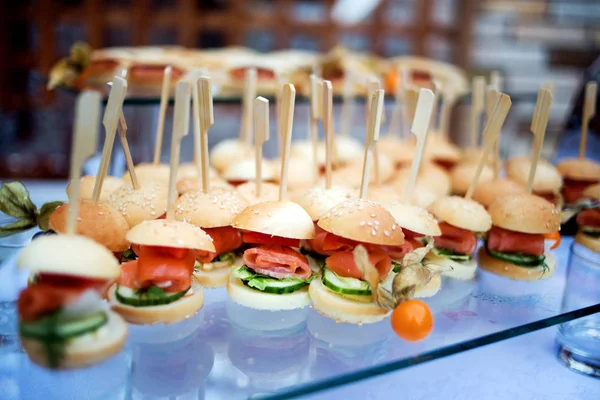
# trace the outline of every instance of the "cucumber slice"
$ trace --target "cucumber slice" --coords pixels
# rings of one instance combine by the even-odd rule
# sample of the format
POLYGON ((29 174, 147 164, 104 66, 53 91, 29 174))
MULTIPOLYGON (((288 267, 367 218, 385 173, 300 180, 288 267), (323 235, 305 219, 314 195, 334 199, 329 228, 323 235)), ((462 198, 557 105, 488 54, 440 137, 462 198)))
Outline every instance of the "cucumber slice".
POLYGON ((312 281, 314 274, 307 280, 302 280, 298 278, 289 278, 279 279, 256 273, 245 265, 233 270, 232 277, 240 279, 243 284, 253 289, 267 293, 280 294, 292 293, 305 287, 312 281))
POLYGON ((596 238, 600 237, 600 229, 590 226, 582 226, 581 229, 582 232, 589 236, 596 238))
POLYGON ((169 304, 183 297, 187 293, 189 289, 187 290, 174 293, 169 293, 155 286, 152 286, 147 289, 142 291, 129 288, 123 286, 117 285, 116 292, 116 297, 121 303, 136 307, 156 306, 169 304))
POLYGON ((56 314, 45 317, 33 322, 25 323, 20 323, 20 332, 23 337, 44 340, 52 339, 59 341, 82 335, 96 330, 107 323, 108 317, 104 311, 91 314, 87 316, 75 319, 62 319, 56 314))
POLYGON ((456 253, 452 251, 447 249, 433 247, 432 251, 435 255, 439 257, 443 257, 451 259, 451 260, 460 262, 469 261, 471 258, 471 256, 463 254, 456 253))
POLYGON ((545 256, 543 255, 539 256, 522 254, 523 253, 506 253, 494 251, 490 250, 486 245, 486 250, 488 251, 489 255, 495 258, 515 264, 515 265, 524 266, 536 267, 545 264, 545 256))
POLYGON ((323 268, 322 282, 327 288, 335 292, 348 295, 365 296, 371 296, 372 294, 370 287, 367 282, 358 279, 346 277, 342 277, 327 268, 323 268))
POLYGON ((396 262, 392 261, 392 271, 393 273, 397 273, 401 271, 402 268, 401 264, 396 262))

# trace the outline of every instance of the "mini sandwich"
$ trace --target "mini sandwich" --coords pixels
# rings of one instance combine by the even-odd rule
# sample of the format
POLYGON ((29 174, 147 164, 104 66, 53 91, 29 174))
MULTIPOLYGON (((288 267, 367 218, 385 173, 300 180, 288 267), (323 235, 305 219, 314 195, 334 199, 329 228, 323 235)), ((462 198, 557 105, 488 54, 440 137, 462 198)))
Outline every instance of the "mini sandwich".
POLYGON ((592 199, 594 207, 583 210, 577 215, 577 223, 579 227, 579 230, 574 238, 575 242, 579 243, 597 253, 600 253, 600 183, 586 188, 583 193, 584 198, 592 199))
POLYGON ((556 165, 556 167, 563 177, 562 195, 566 204, 570 205, 574 204, 583 197, 583 191, 588 187, 596 183, 600 182, 600 164, 591 160, 587 159, 568 158, 563 160, 556 165))
POLYGON ((132 243, 138 258, 122 265, 120 275, 116 283, 109 289, 108 299, 113 309, 123 316, 126 321, 133 324, 175 323, 190 318, 202 308, 204 301, 202 286, 192 278, 197 251, 207 251, 214 252, 215 248, 210 237, 198 227, 180 221, 168 220, 155 220, 141 222, 128 232, 127 239, 132 243))
POLYGON ((233 161, 247 158, 253 155, 253 148, 247 143, 237 139, 225 139, 217 143, 211 150, 209 159, 212 166, 221 174, 233 161))
POLYGON ((451 267, 451 271, 444 271, 443 275, 458 279, 466 280, 474 278, 477 268, 477 264, 473 258, 473 254, 476 249, 478 240, 477 235, 488 231, 493 224, 489 214, 482 205, 474 201, 455 196, 438 199, 429 209, 438 221, 442 236, 435 238, 435 246, 427 256, 427 261, 440 266, 451 267))
POLYGON ((238 229, 231 227, 232 219, 248 205, 246 201, 238 192, 215 189, 209 193, 197 192, 187 192, 176 200, 175 207, 175 219, 196 225, 204 230, 212 239, 216 251, 197 251, 194 272, 194 276, 204 287, 211 288, 222 287, 227 284, 232 266, 241 264, 242 233, 238 229))
MULTIPOLYGON (((256 179, 255 160, 254 158, 246 158, 242 159, 232 160, 222 173, 222 177, 231 185, 236 186, 256 179)), ((274 181, 276 178, 276 172, 274 166, 270 161, 263 159, 262 162, 262 177, 263 181, 274 181)))
MULTIPOLYGON (((537 165, 532 187, 533 194, 537 195, 556 205, 558 209, 562 208, 562 202, 561 189, 563 185, 563 181, 561 175, 555 166, 548 162, 540 159, 537 165)), ((506 171, 507 177, 511 179, 525 187, 528 181, 531 164, 531 158, 527 156, 522 156, 509 159, 506 166, 506 171)))
POLYGON ((267 182, 262 182, 261 194, 257 196, 256 182, 252 181, 236 186, 235 190, 245 198, 250 205, 265 202, 272 201, 276 201, 279 197, 279 185, 267 182))
POLYGON ((140 189, 135 189, 130 186, 124 186, 112 193, 107 200, 107 204, 120 212, 131 228, 146 220, 152 220, 160 218, 165 214, 167 206, 167 199, 168 185, 158 182, 151 183, 149 182, 141 183, 140 189))
POLYGON ((269 310, 289 310, 304 307, 311 303, 307 288, 314 276, 306 257, 299 252, 300 241, 314 238, 315 232, 312 219, 298 204, 286 201, 274 201, 251 205, 234 217, 232 227, 245 231, 242 238, 247 247, 243 254, 243 264, 233 270, 227 288, 230 298, 235 302, 250 308, 269 310))
POLYGON ((389 314, 389 310, 381 308, 375 303, 369 284, 364 279, 354 260, 353 249, 360 244, 367 249, 371 263, 377 268, 381 281, 385 280, 392 269, 392 257, 396 258, 403 257, 406 252, 404 234, 392 215, 383 207, 369 200, 348 199, 334 207, 319 220, 318 225, 322 230, 311 243, 312 251, 325 256, 325 264, 320 279, 314 279, 310 286, 310 294, 315 310, 328 317, 341 322, 356 323, 372 323, 382 320, 389 314))
MULTIPOLYGON (((138 181, 142 184, 145 183, 155 183, 157 182, 164 185, 168 185, 170 174, 170 166, 167 164, 159 164, 155 165, 151 163, 140 163, 134 167, 138 181)), ((131 185, 131 176, 127 170, 122 177, 123 181, 131 185)))
POLYGON ((380 137, 377 145, 380 152, 390 158, 394 163, 397 168, 410 167, 412 162, 415 150, 415 142, 410 140, 405 140, 401 141, 398 137, 390 135, 380 137))
POLYGON ((480 267, 489 272, 515 280, 533 281, 543 279, 549 279, 554 273, 556 262, 552 255, 545 251, 545 241, 544 234, 554 233, 560 229, 560 214, 553 204, 538 196, 527 194, 519 194, 502 197, 488 208, 493 225, 487 236, 486 245, 480 249, 478 254, 480 267))
POLYGON ((439 135, 432 135, 429 139, 430 144, 425 149, 424 157, 425 157, 447 171, 451 171, 462 159, 462 153, 460 148, 441 137, 438 138, 439 135))
POLYGON ((109 251, 86 237, 75 235, 54 235, 38 238, 21 252, 17 261, 18 267, 31 270, 32 274, 28 287, 20 293, 17 305, 20 324, 19 329, 21 342, 27 354, 34 363, 49 368, 69 369, 89 366, 103 361, 118 353, 124 344, 127 334, 127 326, 119 316, 107 308, 100 294, 119 273, 119 264, 109 251))
MULTIPOLYGON (((451 185, 451 191, 453 195, 464 196, 467 192, 472 181, 476 173, 478 166, 477 164, 469 163, 462 163, 452 168, 450 175, 451 185)), ((484 166, 477 182, 482 183, 490 181, 494 178, 494 170, 488 166, 484 166)))
MULTIPOLYGON (((105 176, 99 198, 99 202, 105 202, 112 193, 121 187, 124 183, 123 179, 111 176, 105 176)), ((96 180, 96 176, 89 175, 80 178, 80 199, 85 200, 92 200, 93 192, 96 180)), ((71 198, 70 191, 71 183, 68 184, 66 191, 68 197, 71 198)))
POLYGON ((479 183, 475 188, 472 195, 472 199, 487 208, 488 207, 499 198, 511 194, 525 193, 525 187, 521 184, 514 181, 508 178, 501 178, 499 179, 492 180, 485 182, 479 183))
MULTIPOLYGON (((360 187, 363 165, 364 161, 363 156, 358 156, 349 161, 346 165, 341 168, 337 169, 333 172, 333 181, 342 183, 345 187, 356 188, 360 187)), ((375 171, 375 160, 372 165, 369 182, 373 184, 379 183, 380 184, 390 181, 395 173, 395 166, 393 161, 383 154, 379 154, 379 182, 377 182, 375 171)))

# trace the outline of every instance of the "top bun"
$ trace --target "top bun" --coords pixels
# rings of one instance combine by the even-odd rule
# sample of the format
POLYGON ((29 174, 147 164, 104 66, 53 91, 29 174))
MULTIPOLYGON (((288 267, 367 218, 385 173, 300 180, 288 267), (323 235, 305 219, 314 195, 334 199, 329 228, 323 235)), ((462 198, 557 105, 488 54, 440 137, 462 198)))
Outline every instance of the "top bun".
POLYGON ((211 237, 198 227, 181 221, 160 219, 158 220, 144 221, 131 229, 127 234, 127 238, 131 243, 149 246, 161 246, 177 248, 181 248, 214 252, 215 248, 211 237))
POLYGON ((256 232, 287 238, 298 239, 312 239, 315 235, 315 230, 313 222, 311 218, 305 210, 299 205, 293 202, 287 201, 269 201, 248 206, 233 219, 232 226, 236 228, 256 232))
POLYGON ((235 188, 237 192, 241 194, 248 202, 250 204, 255 204, 263 202, 272 201, 277 201, 279 197, 279 186, 280 185, 266 182, 262 183, 261 195, 257 197, 256 190, 256 182, 250 181, 243 184, 239 185, 235 188))
POLYGON ((396 165, 401 165, 403 166, 410 165, 414 156, 415 149, 415 145, 414 141, 400 141, 396 136, 387 135, 379 139, 377 143, 378 149, 380 153, 385 155, 391 159, 396 165))
MULTIPOLYGON (((440 196, 446 196, 450 194, 451 186, 450 178, 447 172, 437 165, 430 162, 423 162, 420 167, 415 184, 415 190, 424 191, 440 196)), ((393 182, 393 186, 399 189, 401 196, 406 189, 407 183, 411 173, 411 167, 406 167, 399 170, 393 182)))
POLYGON ((380 205, 369 200, 355 198, 345 200, 328 211, 318 222, 318 226, 326 231, 345 238, 361 242, 383 245, 396 246, 404 243, 404 235, 401 228, 396 221, 390 212, 380 205))
MULTIPOLYGON (((232 159, 229 165, 225 169, 222 174, 223 178, 231 182, 248 181, 256 179, 256 170, 254 158, 246 158, 244 159, 232 159)), ((269 161, 262 159, 262 181, 271 181, 275 180, 276 176, 273 166, 269 161)))
MULTIPOLYGON (((451 172, 451 183, 452 193, 458 195, 462 196, 466 194, 478 168, 478 164, 468 163, 463 163, 454 167, 451 172)), ((484 166, 478 180, 478 184, 490 181, 494 178, 494 170, 488 166, 484 166)))
POLYGON ((486 232, 491 228, 492 220, 490 216, 483 206, 475 201, 456 196, 449 196, 437 200, 430 206, 429 210, 438 220, 460 228, 476 232, 486 232))
POLYGON ((240 194, 234 191, 219 189, 214 189, 206 194, 202 192, 188 192, 179 197, 175 203, 175 219, 181 221, 187 222, 202 228, 209 228, 227 226, 231 224, 233 217, 241 212, 248 204, 245 198, 240 194))
MULTIPOLYGON (((99 202, 105 202, 112 193, 123 185, 124 181, 122 179, 111 176, 105 176, 99 198, 99 202)), ((80 193, 79 198, 82 200, 91 200, 93 197, 93 191, 96 180, 96 176, 90 176, 81 176, 80 183, 80 193)), ((71 183, 69 183, 66 190, 67 196, 71 199, 70 191, 71 183)))
POLYGON ((588 187, 583 191, 583 196, 589 198, 597 200, 600 200, 600 182, 599 184, 595 184, 588 187))
POLYGON ((441 231, 433 215, 428 212, 424 209, 418 206, 408 204, 399 202, 391 202, 383 206, 392 214, 392 215, 401 227, 426 236, 441 236, 441 231))
MULTIPOLYGON (((288 170, 288 188, 291 190, 302 187, 307 188, 311 187, 314 183, 313 176, 313 165, 309 159, 301 159, 293 157, 289 159, 288 170)), ((281 160, 276 158, 271 165, 271 168, 275 173, 273 180, 278 183, 280 182, 280 175, 279 173, 281 165, 281 160)))
POLYGON ((558 170, 563 176, 566 179, 590 181, 595 181, 600 180, 600 164, 589 159, 567 158, 559 162, 556 166, 558 170))
MULTIPOLYGON (((192 191, 202 191, 202 179, 195 177, 189 177, 178 180, 176 188, 178 193, 181 194, 192 191)), ((219 177, 214 178, 210 177, 209 180, 211 190, 216 189, 228 190, 233 191, 235 188, 224 180, 219 177)))
POLYGON ((369 187, 367 195, 367 199, 371 200, 379 204, 384 204, 396 201, 400 201, 402 196, 402 192, 400 190, 389 185, 377 186, 374 185, 369 187))
MULTIPOLYGON (((540 159, 537 165, 533 183, 532 190, 537 193, 559 193, 562 186, 562 178, 558 170, 550 163, 540 159)), ((506 175, 510 178, 524 186, 528 184, 529 172, 531 165, 531 158, 527 156, 522 156, 509 159, 506 168, 506 175)))
MULTIPOLYGON (((333 180, 337 182, 341 182, 346 186, 354 188, 360 187, 363 167, 363 156, 354 158, 343 167, 334 171, 333 174, 333 180)), ((384 183, 390 180, 393 176, 395 172, 395 167, 391 159, 383 154, 379 154, 379 177, 380 183, 384 183)), ((372 184, 377 184, 375 173, 375 163, 373 162, 371 166, 371 170, 369 182, 372 184)))
POLYGON ((168 185, 157 181, 153 183, 146 181, 141 183, 140 189, 136 190, 129 186, 123 186, 109 196, 107 203, 111 206, 119 211, 126 219, 130 227, 134 227, 141 222, 147 220, 151 220, 159 218, 166 212, 167 204, 168 185))
POLYGON ((429 146, 426 146, 424 156, 431 159, 435 161, 441 161, 446 162, 455 163, 460 161, 462 157, 462 152, 458 147, 451 143, 446 140, 436 139, 436 136, 431 136, 429 140, 430 141, 429 146))
POLYGON ((541 234, 554 232, 560 229, 561 220, 559 211, 555 208, 553 204, 542 198, 534 195, 524 193, 505 196, 499 199, 490 205, 489 210, 494 225, 509 230, 526 233, 537 234, 541 234))
MULTIPOLYGON (((129 249, 130 245, 126 238, 127 231, 129 230, 129 225, 122 215, 115 209, 104 203, 95 204, 89 200, 82 200, 79 202, 78 215, 78 219, 76 223, 76 233, 89 238, 97 243, 102 245, 112 252, 121 252, 129 249)), ((67 224, 69 203, 65 203, 56 208, 49 218, 49 225, 51 229, 59 233, 66 233, 67 229, 67 224)))
POLYGON ((238 160, 250 157, 252 154, 253 149, 250 145, 237 139, 227 139, 219 142, 211 150, 209 158, 212 166, 219 172, 223 172, 229 164, 238 160))
MULTIPOLYGON (((161 183, 167 186, 170 178, 170 166, 166 164, 161 164, 155 165, 151 163, 141 163, 135 166, 136 176, 140 184, 149 183, 161 183)), ((131 184, 131 178, 129 172, 125 172, 122 179, 125 183, 131 184)))
POLYGON ((120 272, 119 263, 112 253, 104 247, 90 239, 79 235, 45 235, 32 241, 19 255, 17 261, 17 266, 22 269, 28 269, 35 273, 53 273, 110 280, 116 278, 120 272))
POLYGON ((485 207, 489 207, 497 198, 510 194, 521 193, 525 193, 525 188, 520 184, 510 179, 502 178, 478 184, 475 188, 472 196, 473 200, 481 204, 485 207))
POLYGON ((332 187, 330 190, 320 186, 319 187, 315 187, 309 190, 295 199, 298 204, 309 214, 313 221, 317 221, 320 217, 336 205, 349 197, 348 191, 338 187, 332 187))
MULTIPOLYGON (((461 163, 468 163, 478 165, 485 152, 485 147, 478 147, 474 148, 470 147, 463 151, 461 163)), ((494 166, 495 158, 493 155, 490 155, 487 160, 486 165, 492 167, 494 166)), ((502 160, 498 160, 500 168, 502 166, 502 160)))
MULTIPOLYGON (((334 148, 335 162, 337 164, 344 164, 358 157, 362 157, 364 153, 364 147, 362 143, 353 137, 341 135, 336 135, 334 142, 335 150, 334 148)), ((321 145, 325 148, 325 142, 321 145)))
MULTIPOLYGON (((180 165, 179 166, 177 172, 177 181, 184 179, 191 178, 198 178, 202 177, 198 173, 198 166, 194 163, 185 163, 180 165)), ((212 180, 219 177, 218 173, 211 167, 209 167, 209 178, 212 180)))

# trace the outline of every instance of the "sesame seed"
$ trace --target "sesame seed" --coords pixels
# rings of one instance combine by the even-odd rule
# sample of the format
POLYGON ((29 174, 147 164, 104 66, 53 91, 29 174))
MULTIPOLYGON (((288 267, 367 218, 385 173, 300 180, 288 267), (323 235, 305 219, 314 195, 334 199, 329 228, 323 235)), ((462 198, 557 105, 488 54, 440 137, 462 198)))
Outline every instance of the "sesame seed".
POLYGON ((367 224, 368 226, 372 227, 373 225, 373 223, 369 221, 367 224))
POLYGON ((371 213, 370 216, 370 217, 375 218, 376 216, 376 214, 375 213, 371 213))
POLYGON ((396 224, 393 224, 391 228, 393 232, 394 231, 395 231, 397 227, 396 224))
POLYGON ((365 221, 361 221, 359 225, 360 226, 362 227, 365 226, 366 222, 365 221))
POLYGON ((384 234, 387 238, 388 237, 390 236, 390 232, 386 230, 384 230, 384 234))
POLYGON ((374 230, 372 230, 371 233, 372 236, 375 236, 377 232, 374 230))

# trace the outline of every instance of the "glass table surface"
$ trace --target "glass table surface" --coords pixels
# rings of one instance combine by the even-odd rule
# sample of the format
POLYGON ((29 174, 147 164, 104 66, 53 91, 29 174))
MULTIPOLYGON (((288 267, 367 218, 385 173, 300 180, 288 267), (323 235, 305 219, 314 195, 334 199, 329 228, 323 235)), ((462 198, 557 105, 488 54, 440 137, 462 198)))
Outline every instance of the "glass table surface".
POLYGON ((550 280, 531 283, 513 281, 481 271, 474 281, 444 280, 442 289, 435 297, 425 300, 434 312, 435 324, 431 335, 419 343, 404 342, 394 334, 388 320, 376 324, 356 325, 337 323, 322 316, 312 309, 276 312, 252 310, 229 301, 225 289, 205 289, 205 305, 199 314, 179 324, 147 327, 131 326, 126 347, 116 356, 101 365, 74 371, 49 371, 33 365, 18 346, 14 305, 19 289, 25 284, 26 276, 14 269, 14 261, 8 260, 0 269, 0 398, 9 400, 34 398, 55 399, 85 398, 90 399, 243 399, 247 398, 276 399, 296 397, 408 367, 530 332, 600 311, 599 304, 561 315, 560 307, 571 240, 566 238, 555 253, 558 262, 555 276, 550 280))

